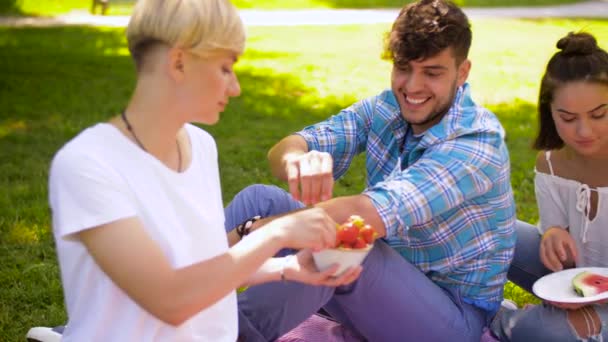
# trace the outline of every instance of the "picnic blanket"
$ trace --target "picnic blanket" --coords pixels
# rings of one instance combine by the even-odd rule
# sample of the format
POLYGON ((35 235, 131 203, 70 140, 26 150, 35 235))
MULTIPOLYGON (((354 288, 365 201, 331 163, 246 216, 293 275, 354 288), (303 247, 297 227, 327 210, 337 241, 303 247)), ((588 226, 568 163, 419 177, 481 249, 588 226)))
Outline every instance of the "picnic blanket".
POLYGON ((277 342, 317 342, 321 341, 328 342, 364 342, 365 340, 360 338, 344 326, 336 322, 317 315, 312 315, 312 316, 292 330, 278 339, 277 342))
MULTIPOLYGON (((338 323, 317 315, 313 315, 289 332, 278 339, 277 342, 317 342, 321 341, 328 342, 365 342, 365 340, 359 337, 345 327, 338 323)), ((479 342, 499 342, 486 328, 479 342)))

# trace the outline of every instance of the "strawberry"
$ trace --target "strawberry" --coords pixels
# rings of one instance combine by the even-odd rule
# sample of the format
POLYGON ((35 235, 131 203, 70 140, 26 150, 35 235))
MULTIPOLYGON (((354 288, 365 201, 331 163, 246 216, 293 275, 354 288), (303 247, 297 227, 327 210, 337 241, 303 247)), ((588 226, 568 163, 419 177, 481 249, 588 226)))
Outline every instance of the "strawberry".
POLYGON ((365 224, 363 228, 360 229, 359 233, 359 237, 360 237, 368 244, 372 244, 376 237, 377 237, 377 233, 375 231, 373 227, 372 228, 369 224, 365 224))
POLYGON ((363 238, 359 237, 357 237, 356 241, 351 245, 353 249, 361 249, 367 247, 367 244, 363 238))
POLYGON ((337 232, 337 239, 342 242, 348 245, 354 243, 356 240, 358 236, 359 231, 357 227, 351 222, 346 222, 348 223, 343 224, 337 232))
POLYGON ((342 241, 341 242, 340 236, 337 232, 336 234, 336 238, 334 246, 338 246, 340 245, 342 241))

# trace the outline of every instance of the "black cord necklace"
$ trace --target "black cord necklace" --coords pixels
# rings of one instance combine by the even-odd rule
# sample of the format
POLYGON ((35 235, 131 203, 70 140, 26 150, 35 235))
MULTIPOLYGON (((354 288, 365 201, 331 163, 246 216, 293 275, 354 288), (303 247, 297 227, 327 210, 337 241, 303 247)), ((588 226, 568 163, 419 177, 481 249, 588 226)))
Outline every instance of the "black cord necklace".
MULTIPOLYGON (((121 117, 127 129, 133 137, 138 145, 143 151, 148 152, 148 151, 139 139, 134 131, 132 126, 128 120, 126 116, 126 112, 124 109, 121 114, 121 117)), ((178 139, 176 139, 176 143, 178 155, 178 166, 177 171, 181 173, 182 167, 182 157, 181 150, 178 139)))

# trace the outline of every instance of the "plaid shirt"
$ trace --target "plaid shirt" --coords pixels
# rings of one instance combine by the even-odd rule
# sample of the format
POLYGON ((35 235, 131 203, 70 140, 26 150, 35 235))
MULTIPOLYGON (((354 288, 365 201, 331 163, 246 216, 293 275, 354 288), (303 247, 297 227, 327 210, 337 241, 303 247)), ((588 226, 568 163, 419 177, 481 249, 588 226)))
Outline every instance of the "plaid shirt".
POLYGON ((309 149, 329 152, 334 160, 334 177, 338 178, 345 173, 355 155, 366 151, 367 187, 363 194, 370 198, 385 224, 388 243, 410 262, 415 265, 438 285, 459 291, 464 301, 490 311, 497 310, 502 299, 507 270, 511 261, 515 242, 515 208, 510 181, 509 155, 504 140, 504 131, 497 118, 490 112, 474 103, 470 96, 469 85, 465 84, 458 91, 452 106, 440 122, 417 137, 412 134, 409 125, 402 117, 398 103, 391 90, 387 90, 374 97, 363 100, 322 122, 305 128, 297 133, 307 141, 309 149))

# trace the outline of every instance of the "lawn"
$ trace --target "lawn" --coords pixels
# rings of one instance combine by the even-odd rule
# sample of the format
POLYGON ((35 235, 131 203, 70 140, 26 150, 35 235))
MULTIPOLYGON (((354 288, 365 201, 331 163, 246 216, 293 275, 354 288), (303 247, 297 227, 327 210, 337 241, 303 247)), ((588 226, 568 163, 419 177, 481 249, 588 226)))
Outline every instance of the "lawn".
MULTIPOLYGON (((314 8, 399 8, 409 0, 232 0, 233 4, 242 9, 291 9, 314 8)), ((75 10, 82 11, 90 9, 92 0, 0 0, 0 13, 5 13, 27 15, 55 15, 75 10)), ((534 6, 563 4, 581 2, 576 0, 454 0, 458 5, 467 7, 526 6, 534 6)), ((111 5, 108 12, 109 15, 128 15, 135 0, 111 0, 111 5)))
MULTIPOLYGON (((21 341, 28 326, 62 324, 66 319, 50 224, 46 185, 49 162, 58 148, 85 127, 115 115, 124 107, 134 83, 133 70, 125 45, 122 29, 79 27, 60 28, 0 28, 0 136, 0 255, 0 341, 21 341)), ((231 103, 217 126, 205 128, 217 138, 225 202, 246 185, 257 182, 278 184, 270 175, 265 159, 267 149, 281 137, 307 124, 323 119, 358 98, 371 95, 388 86, 389 63, 379 59, 382 36, 389 25, 355 25, 351 26, 249 28, 249 45, 237 68, 244 94, 231 103)), ((535 131, 535 101, 540 75, 557 39, 569 31, 583 28, 596 34, 600 42, 608 42, 608 23, 604 21, 558 20, 477 20, 473 22, 475 35, 471 56, 473 63, 471 80, 474 97, 497 113, 508 132, 507 140, 512 157, 512 177, 520 218, 535 223, 537 216, 533 195, 532 172, 534 153, 529 146, 535 131)), ((357 193, 363 188, 363 164, 360 158, 344 178, 337 183, 336 195, 357 193)), ((506 294, 521 303, 534 300, 517 288, 508 284, 506 294)))

